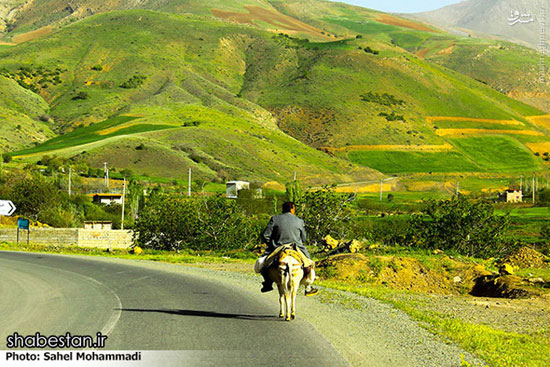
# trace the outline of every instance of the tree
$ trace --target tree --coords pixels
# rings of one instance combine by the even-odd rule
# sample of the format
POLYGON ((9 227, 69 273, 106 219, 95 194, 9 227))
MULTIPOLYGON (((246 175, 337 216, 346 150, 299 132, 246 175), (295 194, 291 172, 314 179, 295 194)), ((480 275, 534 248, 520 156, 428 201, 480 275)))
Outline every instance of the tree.
POLYGON ((252 244, 258 237, 258 233, 253 228, 251 221, 237 204, 235 200, 229 200, 221 196, 217 196, 199 200, 200 206, 198 213, 198 223, 199 227, 197 239, 197 244, 200 249, 223 250, 228 249, 245 248, 252 244))
POLYGON ((495 215, 493 206, 487 202, 470 200, 463 196, 449 200, 431 201, 424 202, 421 215, 414 215, 410 222, 410 228, 408 239, 412 245, 430 249, 453 250, 467 256, 492 256, 501 254, 508 249, 504 236, 511 223, 508 215, 502 216, 495 215))
POLYGON ((345 238, 350 231, 351 212, 348 204, 355 199, 355 195, 351 194, 339 194, 334 191, 334 187, 325 187, 319 190, 306 192, 296 203, 297 215, 304 220, 310 244, 316 246, 320 244, 322 240, 326 235, 330 235, 335 238, 345 238))
POLYGON ((2 159, 4 163, 10 163, 12 160, 12 156, 9 154, 6 153, 2 154, 2 159))
POLYGON ((187 246, 191 245, 195 237, 197 229, 197 208, 196 201, 190 199, 175 197, 160 193, 152 193, 146 202, 144 208, 140 213, 135 225, 135 241, 142 247, 163 250, 179 250, 187 246))
POLYGON ((33 219, 37 219, 40 212, 53 207, 59 206, 62 200, 59 190, 52 184, 40 175, 35 175, 31 178, 28 178, 14 185, 11 192, 10 198, 17 208, 19 214, 31 217, 33 219))
POLYGON ((295 180, 286 184, 286 192, 287 200, 296 203, 301 201, 304 195, 304 193, 297 180, 295 180))
POLYGON ((166 250, 180 250, 184 248, 189 248, 197 250, 220 250, 243 249, 257 241, 259 233, 258 227, 251 218, 247 217, 234 200, 229 200, 220 196, 199 199, 183 197, 176 197, 160 193, 154 193, 148 198, 135 224, 135 240, 141 247, 166 250))

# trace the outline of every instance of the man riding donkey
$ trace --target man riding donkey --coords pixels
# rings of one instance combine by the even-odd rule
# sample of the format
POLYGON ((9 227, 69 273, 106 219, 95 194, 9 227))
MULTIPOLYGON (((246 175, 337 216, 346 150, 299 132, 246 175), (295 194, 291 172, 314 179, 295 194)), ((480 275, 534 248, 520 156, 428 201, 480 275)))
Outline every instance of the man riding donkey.
POLYGON ((313 269, 314 264, 304 244, 307 236, 303 220, 295 216, 295 204, 291 202, 285 202, 282 207, 282 214, 273 216, 270 220, 262 235, 263 241, 267 244, 267 248, 263 255, 257 260, 257 268, 264 278, 263 286, 261 290, 264 293, 273 290, 273 281, 269 276, 269 267, 271 264, 270 260, 274 258, 283 249, 289 246, 293 246, 300 258, 304 271, 304 278, 306 285, 305 296, 313 296, 319 292, 316 288, 311 287, 315 277, 313 269))

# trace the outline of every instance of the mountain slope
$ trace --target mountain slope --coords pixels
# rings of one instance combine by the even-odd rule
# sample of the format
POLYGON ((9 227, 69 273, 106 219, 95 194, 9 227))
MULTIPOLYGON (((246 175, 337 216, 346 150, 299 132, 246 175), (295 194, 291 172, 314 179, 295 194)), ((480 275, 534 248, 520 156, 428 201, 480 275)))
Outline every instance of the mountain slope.
MULTIPOLYGON (((550 0, 467 0, 456 4, 450 5, 434 11, 412 14, 413 18, 420 19, 444 28, 461 34, 474 32, 480 34, 490 35, 529 46, 538 50, 540 45, 541 30, 542 24, 545 20, 544 9, 550 9, 550 0)), ((545 42, 550 43, 550 36, 546 35, 545 42)))
POLYGON ((48 123, 49 119, 48 113, 49 107, 47 103, 38 95, 20 86, 14 81, 4 77, 0 76, 0 145, 0 152, 16 150, 31 146, 35 143, 39 143, 53 137, 54 133, 51 130, 52 124, 48 123))
MULTIPOLYGON (((273 2, 271 9, 322 31, 331 41, 320 42, 251 27, 249 23, 210 16, 180 15, 141 10, 118 11, 90 16, 37 39, 0 50, 0 66, 4 75, 34 91, 47 101, 57 129, 65 135, 47 144, 17 153, 22 159, 37 160, 43 154, 57 154, 84 159, 97 165, 106 159, 147 174, 163 172, 171 177, 179 175, 189 166, 196 167, 205 178, 221 177, 287 180, 297 171, 317 182, 341 181, 376 177, 376 172, 359 166, 371 166, 388 173, 418 171, 422 161, 429 161, 437 154, 439 163, 433 165, 431 171, 474 171, 539 170, 542 160, 530 158, 519 166, 483 146, 479 155, 470 148, 481 141, 512 148, 523 159, 530 154, 526 144, 547 141, 547 129, 526 117, 545 114, 540 110, 507 97, 485 84, 412 54, 409 47, 434 37, 451 37, 423 25, 380 13, 326 2, 305 1, 273 2), (381 152, 399 152, 401 166, 384 165, 386 161, 375 156, 381 152), (133 117, 132 121, 111 120, 118 116, 133 117), (300 13, 299 3, 309 6, 300 13), (142 144, 150 149, 136 149, 142 144)), ((226 14, 237 10, 225 9, 226 14)))

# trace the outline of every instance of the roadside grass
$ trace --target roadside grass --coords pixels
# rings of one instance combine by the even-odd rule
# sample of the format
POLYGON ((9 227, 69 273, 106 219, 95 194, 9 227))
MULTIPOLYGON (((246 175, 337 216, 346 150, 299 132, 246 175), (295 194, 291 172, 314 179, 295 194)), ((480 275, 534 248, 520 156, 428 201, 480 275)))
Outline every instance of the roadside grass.
POLYGON ((491 366, 500 367, 544 367, 550 358, 550 343, 536 335, 530 335, 507 332, 484 325, 469 323, 459 319, 450 317, 446 315, 423 309, 421 302, 412 302, 404 296, 407 292, 393 290, 386 288, 374 286, 357 286, 334 281, 319 281, 319 285, 358 294, 376 299, 390 304, 406 313, 421 325, 433 333, 458 344, 467 351, 479 356, 491 366))
POLYGON ((35 252, 61 254, 66 255, 83 255, 92 256, 113 257, 125 259, 145 260, 172 263, 176 264, 223 263, 252 263, 256 260, 256 256, 246 251, 240 251, 234 252, 233 259, 220 253, 215 253, 206 251, 202 252, 186 251, 177 252, 159 251, 145 249, 143 253, 139 255, 132 253, 132 249, 105 249, 82 247, 70 247, 50 245, 46 245, 31 243, 27 245, 24 243, 18 245, 14 243, 0 242, 0 250, 9 251, 35 252))

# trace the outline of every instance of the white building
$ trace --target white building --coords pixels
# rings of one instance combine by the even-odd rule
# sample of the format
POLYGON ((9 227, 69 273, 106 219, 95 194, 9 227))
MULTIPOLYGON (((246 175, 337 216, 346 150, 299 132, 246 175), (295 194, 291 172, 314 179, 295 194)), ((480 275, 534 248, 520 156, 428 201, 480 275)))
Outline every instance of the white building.
POLYGON ((226 197, 229 198, 237 198, 238 196, 238 192, 241 190, 247 190, 251 187, 250 186, 249 182, 243 181, 230 181, 226 183, 226 197))
POLYGON ((99 204, 103 204, 108 205, 114 203, 122 205, 123 196, 122 194, 110 193, 97 193, 96 194, 92 194, 88 195, 91 196, 94 203, 99 204))
POLYGON ((509 203, 521 203, 522 201, 522 191, 520 190, 515 190, 510 189, 506 190, 502 193, 499 196, 500 201, 503 201, 509 203))

